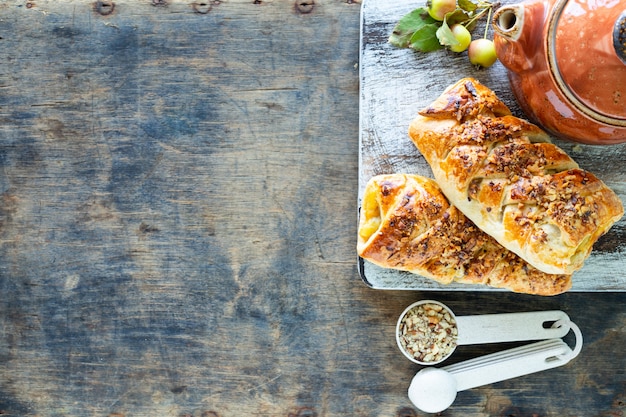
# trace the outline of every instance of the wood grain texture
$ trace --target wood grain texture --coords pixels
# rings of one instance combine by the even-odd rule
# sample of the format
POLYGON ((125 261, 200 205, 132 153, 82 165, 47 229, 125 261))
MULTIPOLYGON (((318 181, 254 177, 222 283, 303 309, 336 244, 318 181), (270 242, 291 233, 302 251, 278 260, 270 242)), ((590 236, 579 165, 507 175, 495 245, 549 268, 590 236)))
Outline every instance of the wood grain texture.
MULTIPOLYGON (((626 320, 623 293, 571 294, 547 299, 507 294, 375 291, 362 284, 356 268, 356 211, 358 189, 359 3, 344 1, 202 1, 111 1, 0 1, 0 384, 0 414, 7 416, 166 416, 220 417, 423 416, 410 404, 405 390, 417 369, 397 350, 393 333, 398 314, 414 300, 431 296, 449 304, 459 315, 561 308, 582 328, 586 343, 581 359, 556 370, 463 393, 446 416, 603 416, 624 413, 626 320)), ((493 346, 459 349, 455 362, 489 352, 493 346)))
MULTIPOLYGON (((416 7, 414 1, 406 0, 390 2, 383 0, 367 0, 363 5, 362 18, 360 84, 361 91, 359 189, 360 197, 369 178, 377 174, 406 173, 433 177, 430 167, 408 137, 408 125, 418 112, 437 98, 446 87, 467 76, 474 77, 494 91, 516 116, 525 118, 512 93, 505 68, 499 62, 487 69, 478 69, 470 64, 466 53, 458 54, 442 50, 423 55, 408 49, 396 48, 389 44, 388 37, 398 19, 416 7)), ((572 291, 626 291, 626 276, 624 272, 626 253, 626 215, 594 245, 594 250, 582 269, 573 274, 572 291)), ((568 153, 582 168, 592 172, 616 192, 626 207, 626 144, 607 146, 593 146, 564 141, 555 138, 554 142, 568 153)), ((409 273, 383 269, 365 261, 360 262, 360 272, 365 282, 376 289, 465 290, 494 291, 483 286, 449 285, 444 287, 430 280, 409 273)), ((483 28, 476 28, 481 34, 483 28)), ((511 0, 502 3, 515 3, 511 0)))

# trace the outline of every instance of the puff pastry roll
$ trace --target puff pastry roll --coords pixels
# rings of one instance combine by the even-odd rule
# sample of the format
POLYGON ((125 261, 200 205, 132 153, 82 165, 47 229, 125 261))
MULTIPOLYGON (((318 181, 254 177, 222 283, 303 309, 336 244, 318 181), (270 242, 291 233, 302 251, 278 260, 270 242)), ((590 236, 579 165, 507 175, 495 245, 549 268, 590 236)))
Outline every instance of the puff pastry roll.
POLYGON ((456 208, 450 204, 433 180, 421 176, 404 174, 376 175, 367 183, 362 200, 359 222, 357 250, 361 257, 381 267, 411 272, 444 284, 453 282, 484 285, 516 292, 539 295, 553 295, 565 292, 571 287, 571 276, 547 274, 536 269, 500 245, 490 236, 484 233, 456 208))
POLYGON ((511 115, 509 110, 491 90, 471 78, 466 78, 447 88, 439 98, 417 116, 410 124, 409 136, 431 166, 435 179, 448 199, 480 228, 495 238, 499 243, 542 271, 555 274, 570 274, 582 267, 594 244, 625 212, 618 196, 593 174, 582 169, 562 150, 550 142, 549 136, 537 126, 511 115))

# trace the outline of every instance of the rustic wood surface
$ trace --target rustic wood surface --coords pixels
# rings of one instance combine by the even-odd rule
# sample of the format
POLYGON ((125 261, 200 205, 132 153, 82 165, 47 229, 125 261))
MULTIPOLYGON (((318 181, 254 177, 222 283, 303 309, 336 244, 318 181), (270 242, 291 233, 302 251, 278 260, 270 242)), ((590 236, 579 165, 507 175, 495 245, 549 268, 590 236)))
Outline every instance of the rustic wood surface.
MULTIPOLYGON (((461 315, 561 308, 579 325, 586 339, 581 356, 564 367, 460 393, 445 416, 580 417, 618 416, 626 413, 626 292, 572 293, 546 298, 500 293, 373 290, 358 275, 355 249, 359 153, 359 63, 360 2, 343 0, 264 0, 192 2, 167 0, 83 1, 0 1, 0 414, 6 416, 170 416, 218 417, 425 416, 409 402, 405 391, 418 368, 402 356, 395 345, 394 330, 397 317, 410 302, 427 297, 444 301, 461 315)), ((460 347, 451 363, 501 349, 493 346, 460 347)))
MULTIPOLYGON (((359 191, 363 191, 368 180, 374 175, 394 173, 412 173, 429 177, 433 176, 428 164, 407 136, 408 126, 419 110, 426 107, 440 95, 446 87, 467 76, 474 77, 493 90, 516 116, 524 117, 512 93, 505 68, 499 62, 488 69, 477 69, 470 64, 466 54, 457 54, 444 50, 422 55, 408 49, 395 48, 387 41, 391 30, 399 18, 416 7, 414 0, 368 0, 363 3, 361 50, 361 93, 359 191)), ((626 283, 626 219, 626 215, 594 244, 594 250, 582 269, 574 273, 572 291, 626 291, 626 283)), ((612 146, 589 146, 554 138, 554 142, 568 153, 581 167, 594 173, 616 192, 626 207, 626 143, 612 146)), ((438 283, 404 272, 384 269, 365 261, 361 263, 361 274, 366 284, 379 289, 441 289, 438 283)), ((446 290, 467 290, 467 284, 446 285, 446 290)), ((513 3, 516 0, 503 0, 500 4, 513 3)), ((490 290, 484 287, 477 287, 472 290, 490 290)), ((482 35, 482 28, 477 28, 475 32, 482 35)))

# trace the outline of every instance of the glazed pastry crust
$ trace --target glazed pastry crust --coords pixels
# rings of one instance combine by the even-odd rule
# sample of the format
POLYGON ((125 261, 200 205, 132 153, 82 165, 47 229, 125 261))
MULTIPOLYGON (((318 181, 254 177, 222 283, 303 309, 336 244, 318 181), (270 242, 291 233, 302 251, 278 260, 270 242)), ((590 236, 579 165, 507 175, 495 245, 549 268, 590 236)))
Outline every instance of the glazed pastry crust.
POLYGON ((439 98, 417 116, 410 124, 409 136, 430 165, 437 182, 448 199, 481 229, 496 239, 499 243, 542 271, 554 274, 570 274, 582 267, 597 239, 622 217, 624 210, 619 197, 594 175, 582 169, 562 150, 550 142, 549 136, 537 126, 511 115, 509 110, 490 89, 471 78, 466 78, 447 88, 439 98))
POLYGON ((421 176, 404 174, 376 175, 367 183, 362 200, 359 223, 357 250, 361 257, 381 267, 411 272, 444 284, 455 282, 459 283, 483 285, 505 289, 515 292, 539 295, 555 295, 567 291, 571 286, 571 276, 546 274, 531 266, 513 253, 505 249, 492 238, 477 227, 455 207, 451 205, 433 180, 421 176))

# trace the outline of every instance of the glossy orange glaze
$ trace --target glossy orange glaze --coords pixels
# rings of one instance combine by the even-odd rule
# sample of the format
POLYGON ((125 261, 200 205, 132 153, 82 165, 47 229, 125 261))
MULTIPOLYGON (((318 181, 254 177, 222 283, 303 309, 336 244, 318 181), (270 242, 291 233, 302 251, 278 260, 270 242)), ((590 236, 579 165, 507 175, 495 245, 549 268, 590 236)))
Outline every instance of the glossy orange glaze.
MULTIPOLYGON (((557 83, 550 64, 549 44, 550 30, 549 21, 554 9, 554 1, 529 1, 519 4, 524 9, 519 37, 504 36, 496 30, 494 37, 498 58, 509 71, 510 85, 521 107, 530 119, 558 137, 584 143, 605 145, 626 142, 626 124, 620 125, 596 120, 573 104, 557 83)), ((576 98, 596 111, 626 121, 626 76, 623 72, 626 68, 613 52, 613 58, 606 44, 608 36, 612 36, 612 24, 589 19, 589 15, 572 16, 582 9, 577 2, 570 0, 563 10, 564 21, 558 20, 557 33, 553 54, 566 88, 570 88, 576 98)), ((615 10, 603 12, 594 9, 594 19, 611 19, 610 14, 619 14, 626 6, 626 0, 612 0, 615 10)), ((609 3, 609 0, 598 0, 586 3, 596 5, 609 3)))
POLYGON ((621 2, 621 7, 606 7, 611 4, 620 5, 620 1, 592 1, 570 0, 565 7, 558 23, 555 43, 558 66, 563 78, 572 91, 582 102, 596 111, 614 117, 626 119, 626 67, 615 53, 612 30, 601 30, 591 22, 616 22, 620 14, 626 7, 626 1, 621 2))

